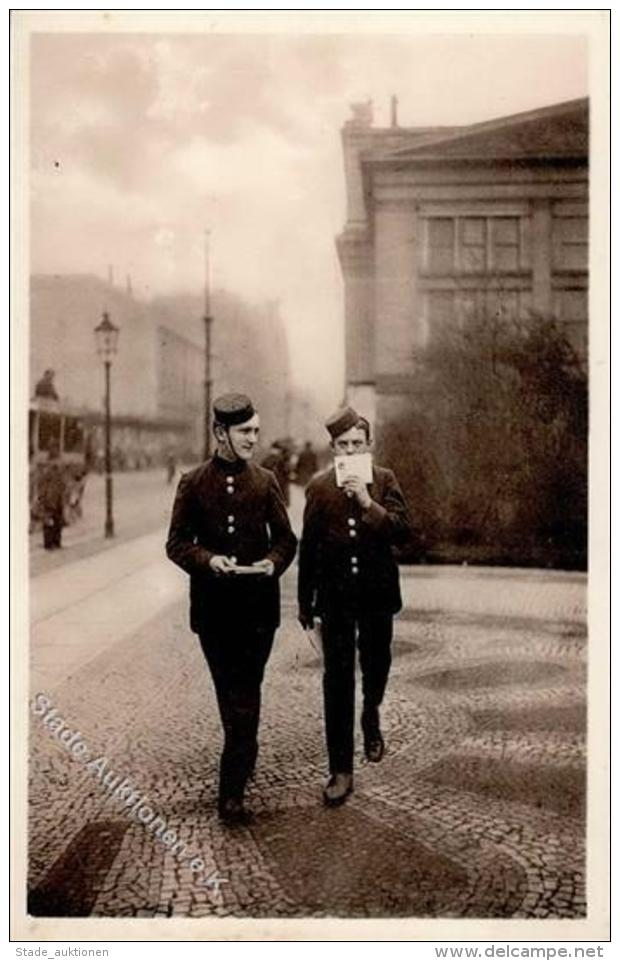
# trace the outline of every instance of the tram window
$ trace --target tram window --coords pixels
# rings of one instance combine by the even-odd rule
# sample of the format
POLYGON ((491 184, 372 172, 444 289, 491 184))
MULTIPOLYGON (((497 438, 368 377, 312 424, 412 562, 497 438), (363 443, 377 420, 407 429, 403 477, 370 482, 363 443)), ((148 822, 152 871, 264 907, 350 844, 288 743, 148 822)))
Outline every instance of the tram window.
POLYGON ((38 446, 40 451, 49 451, 53 448, 60 449, 60 431, 61 423, 59 415, 42 411, 39 414, 39 441, 38 446))
POLYGON ((65 421, 64 438, 64 448, 67 453, 81 452, 83 445, 84 431, 80 420, 74 417, 66 417, 65 421))
POLYGON ((36 453, 37 446, 35 434, 36 428, 36 413, 30 409, 29 414, 29 430, 28 434, 29 446, 29 461, 36 453))

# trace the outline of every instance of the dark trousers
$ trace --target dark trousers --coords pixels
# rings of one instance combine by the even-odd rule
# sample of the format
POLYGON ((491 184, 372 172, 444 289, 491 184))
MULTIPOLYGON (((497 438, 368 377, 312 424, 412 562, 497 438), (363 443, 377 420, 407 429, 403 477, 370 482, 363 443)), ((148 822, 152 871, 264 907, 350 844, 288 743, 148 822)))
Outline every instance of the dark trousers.
POLYGON ((219 792, 220 801, 227 798, 242 798, 246 783, 254 768, 258 752, 258 733, 261 699, 261 686, 265 666, 273 644, 275 630, 259 631, 249 628, 222 630, 200 635, 200 642, 214 682, 224 734, 224 744, 220 765, 220 777, 219 792))
POLYGON ((63 520, 62 513, 55 513, 46 515, 43 521, 43 544, 45 549, 48 550, 62 547, 61 543, 63 520))
POLYGON ((391 614, 365 614, 357 616, 335 613, 323 618, 322 631, 324 658, 323 685, 326 739, 331 772, 353 772, 355 694, 355 653, 358 646, 362 674, 363 716, 375 717, 384 695, 391 663, 390 647, 393 633, 393 619, 391 614))

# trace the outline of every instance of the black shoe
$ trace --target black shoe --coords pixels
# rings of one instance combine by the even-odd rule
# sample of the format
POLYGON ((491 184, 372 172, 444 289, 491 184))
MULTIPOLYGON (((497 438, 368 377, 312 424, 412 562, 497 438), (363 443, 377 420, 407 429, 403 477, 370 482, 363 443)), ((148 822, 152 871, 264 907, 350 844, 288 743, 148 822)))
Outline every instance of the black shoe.
POLYGON ((244 808, 243 800, 238 798, 225 798, 218 801, 218 812, 220 820, 226 824, 231 825, 246 825, 252 822, 253 818, 252 814, 244 808))
POLYGON ((339 772, 331 775, 324 789, 323 794, 324 803, 328 806, 340 806, 353 791, 353 778, 351 773, 343 772, 339 772))
POLYGON ((377 708, 363 710, 361 721, 364 741, 364 750, 366 758, 370 762, 376 763, 382 760, 385 750, 385 744, 381 733, 379 721, 379 712, 377 708))
POLYGON ((366 758, 370 762, 377 763, 381 761, 384 755, 385 749, 384 740, 380 730, 378 728, 371 732, 364 732, 364 749, 366 758))

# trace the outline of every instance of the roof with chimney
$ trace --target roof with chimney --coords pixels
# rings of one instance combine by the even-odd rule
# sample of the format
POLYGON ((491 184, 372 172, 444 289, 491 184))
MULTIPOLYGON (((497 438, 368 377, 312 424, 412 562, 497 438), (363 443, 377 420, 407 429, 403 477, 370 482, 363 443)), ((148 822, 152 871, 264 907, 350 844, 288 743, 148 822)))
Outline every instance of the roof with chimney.
POLYGON ((589 102, 587 97, 466 126, 425 128, 390 128, 372 130, 371 143, 363 150, 362 159, 364 163, 390 164, 463 161, 535 160, 586 160, 588 155, 589 127, 589 102))

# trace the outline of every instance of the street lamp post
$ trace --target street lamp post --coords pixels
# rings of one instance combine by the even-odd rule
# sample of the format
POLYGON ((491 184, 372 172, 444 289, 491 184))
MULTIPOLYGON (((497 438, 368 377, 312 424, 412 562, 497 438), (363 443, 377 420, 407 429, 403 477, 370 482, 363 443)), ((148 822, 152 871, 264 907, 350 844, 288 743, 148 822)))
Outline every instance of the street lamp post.
POLYGON ((104 312, 102 322, 94 329, 97 351, 104 363, 105 381, 105 481, 106 503, 105 538, 114 537, 113 502, 112 464, 111 447, 111 421, 110 388, 112 357, 116 354, 119 334, 119 329, 110 320, 108 312, 104 312))
POLYGON ((211 313, 210 266, 210 231, 205 231, 205 289, 204 293, 205 311, 204 315, 205 335, 205 360, 204 383, 204 407, 203 450, 204 461, 208 459, 211 453, 211 428, 210 424, 211 410, 212 377, 211 373, 212 331, 213 318, 211 313))
POLYGON ((211 415, 211 401, 212 383, 210 375, 211 332, 211 326, 213 319, 210 315, 205 315, 204 321, 205 325, 205 352, 206 356, 204 390, 204 406, 205 410, 204 431, 204 459, 207 460, 211 454, 211 427, 210 423, 211 415))

